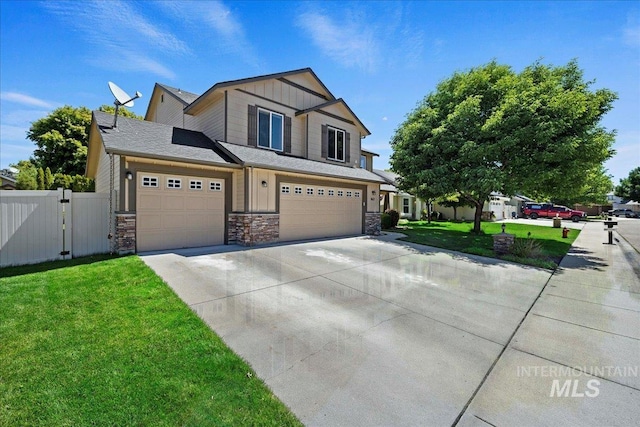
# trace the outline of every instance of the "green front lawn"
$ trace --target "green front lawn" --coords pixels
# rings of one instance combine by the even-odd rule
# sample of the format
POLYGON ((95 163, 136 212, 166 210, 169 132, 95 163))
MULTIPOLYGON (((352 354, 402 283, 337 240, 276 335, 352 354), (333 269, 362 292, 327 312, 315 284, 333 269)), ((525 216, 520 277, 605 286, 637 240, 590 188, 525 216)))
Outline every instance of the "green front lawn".
MULTIPOLYGON (((450 222, 433 222, 429 224, 425 221, 412 221, 402 225, 403 229, 397 230, 407 235, 403 240, 430 246, 490 257, 496 257, 493 251, 493 240, 492 235, 502 232, 500 223, 488 222, 482 222, 483 234, 477 235, 472 233, 473 222, 458 223, 450 222)), ((540 258, 525 258, 508 255, 501 258, 520 263, 548 268, 554 268, 566 254, 579 233, 579 230, 571 229, 567 239, 562 239, 562 229, 543 226, 536 226, 523 224, 507 223, 505 232, 515 234, 516 238, 527 238, 527 234, 531 232, 531 238, 541 243, 542 253, 540 258)))
POLYGON ((301 425, 295 417, 252 372, 250 367, 236 355, 136 256, 117 258, 103 256, 24 267, 0 269, 0 426, 103 426, 301 425))

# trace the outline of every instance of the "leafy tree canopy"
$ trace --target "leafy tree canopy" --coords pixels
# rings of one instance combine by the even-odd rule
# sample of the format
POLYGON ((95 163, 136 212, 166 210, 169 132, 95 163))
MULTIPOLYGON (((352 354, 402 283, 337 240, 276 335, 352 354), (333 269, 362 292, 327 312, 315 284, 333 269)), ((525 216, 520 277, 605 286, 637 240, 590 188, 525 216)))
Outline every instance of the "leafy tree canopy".
MULTIPOLYGON (((37 147, 31 160, 35 167, 44 169, 49 167, 54 174, 82 175, 85 169, 89 134, 91 119, 91 111, 85 107, 75 108, 67 105, 56 109, 43 118, 33 122, 27 134, 27 138, 33 141, 37 147)), ((139 119, 143 119, 123 107, 119 111, 119 115, 139 119)), ((113 106, 103 105, 98 110, 113 114, 115 109, 113 106)))
POLYGON ((621 179, 619 185, 615 187, 615 195, 622 198, 626 200, 640 201, 640 166, 630 171, 630 172, 627 178, 621 179))
POLYGON ((508 66, 493 62, 464 72, 457 72, 437 85, 436 90, 425 97, 398 128, 390 143, 394 151, 391 157, 392 169, 400 175, 398 186, 406 192, 416 188, 428 188, 429 193, 441 197, 456 193, 476 207, 474 231, 479 232, 483 204, 493 190, 512 195, 521 192, 540 198, 570 199, 578 195, 590 173, 613 155, 614 134, 599 125, 601 118, 610 110, 617 95, 608 89, 590 90, 591 82, 586 82, 575 60, 562 67, 545 66, 538 61, 517 74, 508 66))

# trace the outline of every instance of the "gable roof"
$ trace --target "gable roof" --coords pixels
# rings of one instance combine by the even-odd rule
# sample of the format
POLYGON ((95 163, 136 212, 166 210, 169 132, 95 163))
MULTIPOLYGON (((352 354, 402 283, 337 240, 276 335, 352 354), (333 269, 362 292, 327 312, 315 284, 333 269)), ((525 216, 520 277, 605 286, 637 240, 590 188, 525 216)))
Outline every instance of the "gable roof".
POLYGON ((220 141, 215 141, 230 157, 243 166, 252 166, 275 170, 281 170, 308 174, 366 181, 383 182, 381 178, 365 169, 349 167, 290 156, 282 154, 272 150, 239 145, 220 141))
POLYGON ((199 164, 220 165, 231 167, 251 166, 330 177, 383 183, 381 178, 365 169, 349 167, 289 156, 265 149, 228 143, 220 141, 213 141, 201 132, 188 130, 158 123, 133 119, 119 116, 117 128, 113 128, 113 115, 99 111, 93 111, 91 139, 90 140, 87 167, 87 176, 95 176, 98 158, 96 150, 102 149, 93 135, 99 135, 99 139, 107 153, 199 164))
POLYGON ((200 95, 183 90, 179 88, 175 88, 164 84, 156 83, 156 86, 160 87, 173 96, 181 102, 186 106, 190 104, 197 99, 200 95))
POLYGON ((149 102, 145 116, 145 120, 149 120, 150 111, 151 111, 150 107, 154 104, 155 100, 160 96, 161 92, 166 93, 182 103, 183 108, 190 104, 199 97, 199 95, 163 84, 159 83, 155 83, 149 102))
POLYGON ((196 107, 212 94, 217 91, 228 87, 265 80, 274 79, 286 80, 286 77, 299 74, 309 74, 320 86, 325 94, 318 94, 329 100, 334 100, 335 98, 329 90, 313 71, 312 69, 307 67, 307 68, 300 69, 277 73, 241 79, 228 81, 217 83, 200 96, 184 109, 184 113, 188 114, 192 110, 196 107))
MULTIPOLYGON (((302 115, 308 114, 316 111, 320 111, 324 108, 334 105, 340 105, 344 107, 352 117, 354 120, 356 125, 362 128, 367 136, 372 134, 364 125, 351 109, 342 98, 338 98, 316 106, 304 110, 300 110, 295 113, 295 117, 302 115)), ((324 113, 327 114, 331 113, 324 113)))
MULTIPOLYGON (((96 125, 102 142, 107 153, 202 164, 214 164, 228 166, 235 166, 234 162, 225 154, 218 149, 212 140, 207 137, 203 133, 152 122, 123 117, 118 117, 118 128, 112 128, 114 115, 94 110, 92 127, 96 125)), ((89 150, 95 149, 90 145, 89 150)))

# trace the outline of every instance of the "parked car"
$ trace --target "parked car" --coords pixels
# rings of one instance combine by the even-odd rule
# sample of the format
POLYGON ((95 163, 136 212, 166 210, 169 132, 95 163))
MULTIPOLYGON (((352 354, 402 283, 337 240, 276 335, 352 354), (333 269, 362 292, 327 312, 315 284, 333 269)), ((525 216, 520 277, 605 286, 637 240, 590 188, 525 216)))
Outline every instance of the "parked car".
POLYGON ((574 210, 565 206, 549 204, 550 203, 529 203, 524 206, 523 212, 525 216, 531 219, 544 218, 550 218, 559 217, 563 219, 570 219, 574 222, 577 222, 581 220, 586 219, 587 215, 585 211, 574 210))
POLYGON ((618 217, 622 216, 628 218, 638 218, 639 216, 637 213, 630 209, 615 209, 608 211, 608 212, 610 216, 614 216, 618 217))

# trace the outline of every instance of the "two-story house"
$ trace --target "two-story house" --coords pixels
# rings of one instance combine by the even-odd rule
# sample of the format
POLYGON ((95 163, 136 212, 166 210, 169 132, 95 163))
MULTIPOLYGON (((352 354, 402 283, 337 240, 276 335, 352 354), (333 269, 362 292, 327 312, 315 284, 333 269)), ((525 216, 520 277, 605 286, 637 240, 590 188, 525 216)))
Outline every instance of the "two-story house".
POLYGON ((381 178, 371 172, 372 155, 361 148, 362 139, 370 133, 342 98, 336 98, 310 68, 219 83, 200 95, 159 84, 154 87, 144 121, 120 117, 115 124, 113 115, 94 110, 90 135, 86 175, 96 179, 96 192, 111 192, 114 221, 113 235, 119 252, 142 251, 236 243, 244 245, 282 241, 377 233, 380 227, 379 200, 381 178))

